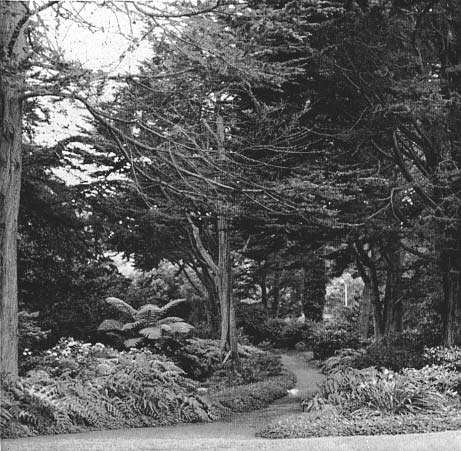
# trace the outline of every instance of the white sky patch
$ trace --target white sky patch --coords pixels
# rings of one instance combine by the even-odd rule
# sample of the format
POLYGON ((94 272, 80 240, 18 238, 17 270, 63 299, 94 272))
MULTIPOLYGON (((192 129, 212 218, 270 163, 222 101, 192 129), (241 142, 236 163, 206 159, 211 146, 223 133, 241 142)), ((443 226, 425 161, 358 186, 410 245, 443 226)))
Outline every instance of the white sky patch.
MULTIPOLYGON (((138 64, 152 54, 146 35, 146 27, 144 22, 120 11, 114 11, 109 7, 102 6, 100 2, 74 2, 68 1, 61 4, 80 20, 67 20, 57 16, 52 9, 45 10, 40 16, 39 26, 46 29, 47 45, 67 61, 75 61, 87 69, 98 71, 108 76, 139 73, 138 64)), ((89 114, 83 106, 69 100, 61 100, 56 102, 53 98, 40 98, 40 102, 49 112, 49 121, 35 130, 34 144, 52 146, 61 140, 70 136, 77 135, 91 128, 89 114)), ((54 174, 67 183, 74 185, 92 180, 91 173, 101 168, 81 165, 81 170, 67 168, 53 169, 54 174)), ((111 99, 116 88, 116 82, 106 80, 106 86, 100 100, 107 101, 111 99)), ((125 2, 118 2, 121 7, 125 2)))

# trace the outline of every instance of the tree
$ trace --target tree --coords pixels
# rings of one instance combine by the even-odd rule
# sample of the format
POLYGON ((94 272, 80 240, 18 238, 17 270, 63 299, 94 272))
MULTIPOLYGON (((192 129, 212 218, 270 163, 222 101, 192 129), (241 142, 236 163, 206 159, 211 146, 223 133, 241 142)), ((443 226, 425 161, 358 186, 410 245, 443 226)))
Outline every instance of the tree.
POLYGON ((24 75, 20 69, 26 57, 23 25, 28 18, 28 11, 22 2, 5 1, 0 4, 0 59, 1 63, 0 84, 1 137, 0 142, 0 321, 2 325, 0 336, 0 343, 1 353, 0 364, 2 371, 13 376, 17 375, 17 270, 17 259, 16 242, 21 176, 22 108, 23 99, 21 97, 24 87, 24 75))
MULTIPOLYGON (((21 154, 23 103, 28 99, 38 96, 57 96, 61 98, 78 99, 88 106, 87 100, 81 96, 85 90, 100 86, 101 79, 107 79, 107 74, 93 74, 75 62, 71 64, 63 59, 62 54, 51 46, 46 46, 46 30, 40 30, 40 27, 29 27, 32 19, 45 10, 54 7, 58 17, 62 15, 67 20, 81 20, 81 12, 76 13, 58 1, 51 1, 43 3, 35 9, 30 9, 27 2, 3 1, 0 4, 0 70, 0 105, 2 113, 1 124, 0 185, 0 318, 3 325, 1 335, 1 363, 2 371, 13 376, 17 375, 17 293, 16 242, 21 172, 21 154), (37 68, 26 84, 26 71, 32 68, 37 68)), ((149 14, 158 20, 173 17, 191 16, 211 11, 219 6, 219 2, 198 10, 185 1, 179 5, 179 11, 163 11, 154 6, 139 4, 131 4, 136 12, 143 15, 149 14)), ((118 15, 123 11, 115 1, 102 5, 118 15)), ((125 10, 131 19, 130 12, 125 10)))

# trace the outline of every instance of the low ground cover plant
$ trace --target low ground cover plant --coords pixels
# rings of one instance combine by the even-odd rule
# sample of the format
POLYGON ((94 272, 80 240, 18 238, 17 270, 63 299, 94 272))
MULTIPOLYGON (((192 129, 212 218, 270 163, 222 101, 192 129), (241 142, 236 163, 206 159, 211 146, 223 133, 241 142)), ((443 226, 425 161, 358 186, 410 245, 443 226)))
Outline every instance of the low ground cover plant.
POLYGON ((444 347, 441 346, 437 347, 426 348, 424 351, 423 358, 426 364, 432 364, 446 367, 447 368, 458 371, 461 371, 461 347, 457 346, 451 347, 444 347))
POLYGON ((22 366, 23 376, 14 381, 3 381, 1 388, 1 429, 3 438, 79 431, 87 429, 109 429, 127 427, 151 426, 184 422, 209 421, 236 411, 250 410, 261 407, 286 394, 286 390, 294 385, 294 376, 283 372, 279 357, 250 346, 239 346, 240 363, 235 368, 221 367, 219 360, 219 346, 217 341, 194 339, 181 340, 188 346, 184 352, 193 363, 195 369, 208 366, 217 373, 201 384, 192 378, 170 358, 145 348, 120 351, 99 343, 95 344, 85 343, 71 339, 63 339, 54 347, 37 355, 31 356, 25 353, 22 366))
POLYGON ((71 340, 63 341, 44 356, 42 363, 24 377, 12 382, 5 381, 2 385, 1 429, 3 437, 70 432, 86 429, 105 429, 117 427, 132 427, 198 421, 207 421, 213 418, 210 402, 198 394, 199 384, 185 376, 183 370, 166 358, 146 350, 131 350, 127 352, 117 352, 100 344, 92 345, 71 340))
POLYGON ((444 383, 439 383, 440 375, 435 367, 431 369, 433 377, 427 377, 429 370, 423 370, 409 369, 401 374, 386 370, 378 370, 374 368, 359 370, 350 368, 330 374, 321 386, 319 392, 306 410, 314 410, 319 405, 331 405, 342 415, 347 416, 364 409, 385 414, 408 414, 422 412, 428 412, 441 410, 455 404, 457 397, 454 388, 457 379, 455 374, 451 374, 447 371, 443 370, 444 383))
MULTIPOLYGON (((418 432, 425 432, 457 429, 461 427, 460 398, 458 393, 460 385, 460 373, 454 369, 443 365, 427 365, 421 369, 409 368, 404 369, 399 373, 385 369, 368 368, 360 370, 352 368, 337 367, 330 371, 316 395, 310 400, 304 402, 306 414, 293 416, 269 425, 261 431, 260 436, 272 438, 286 438, 339 435, 396 434, 418 432)), ((437 351, 438 355, 444 353, 437 351)))
POLYGON ((265 352, 253 346, 239 344, 238 348, 239 358, 239 363, 235 365, 228 364, 222 367, 219 346, 216 340, 197 338, 183 338, 158 340, 152 348, 157 352, 165 355, 173 360, 190 378, 203 382, 207 381, 207 385, 236 385, 256 382, 280 374, 282 369, 280 356, 269 352, 265 352))
POLYGON ((324 411, 293 416, 269 425, 257 434, 262 437, 275 439, 292 438, 303 438, 327 436, 343 436, 388 434, 392 435, 431 432, 437 432, 461 429, 461 413, 455 409, 434 415, 422 413, 413 415, 391 416, 373 416, 366 418, 350 418, 332 415, 324 411))

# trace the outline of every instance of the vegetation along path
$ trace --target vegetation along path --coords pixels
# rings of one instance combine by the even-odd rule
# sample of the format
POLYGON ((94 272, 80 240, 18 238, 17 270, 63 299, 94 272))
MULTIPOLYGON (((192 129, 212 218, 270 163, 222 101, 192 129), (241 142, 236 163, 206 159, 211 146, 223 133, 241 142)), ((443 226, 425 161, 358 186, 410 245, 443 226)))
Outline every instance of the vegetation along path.
POLYGON ((461 451, 461 432, 451 432, 432 434, 415 434, 403 436, 353 437, 329 437, 306 439, 292 439, 272 440, 255 438, 255 433, 267 423, 300 410, 300 399, 315 391, 318 383, 323 379, 320 371, 299 355, 282 355, 283 365, 297 376, 296 388, 300 391, 295 397, 284 397, 266 408, 251 412, 235 415, 220 422, 186 424, 164 427, 101 431, 27 438, 2 441, 2 450, 7 451, 84 451, 127 450, 148 451, 215 450, 288 450, 293 451, 311 449, 322 451, 332 450, 339 451, 363 451, 367 450, 380 451, 394 450, 443 451, 461 451))

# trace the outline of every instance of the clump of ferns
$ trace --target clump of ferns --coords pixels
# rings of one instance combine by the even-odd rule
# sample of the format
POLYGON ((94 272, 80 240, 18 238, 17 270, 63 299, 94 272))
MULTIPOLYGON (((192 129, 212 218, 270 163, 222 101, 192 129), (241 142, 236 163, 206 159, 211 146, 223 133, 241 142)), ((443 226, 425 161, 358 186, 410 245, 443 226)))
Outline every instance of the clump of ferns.
MULTIPOLYGON (((51 427, 57 431, 65 431, 70 429, 72 425, 72 421, 67 413, 66 408, 59 396, 55 384, 45 385, 41 386, 22 379, 9 382, 3 386, 4 392, 9 393, 5 398, 2 392, 2 399, 8 399, 7 408, 4 413, 2 407, 2 418, 10 422, 16 421, 28 427, 33 430, 41 431, 51 427)), ((2 424, 2 429, 6 425, 2 424)))

